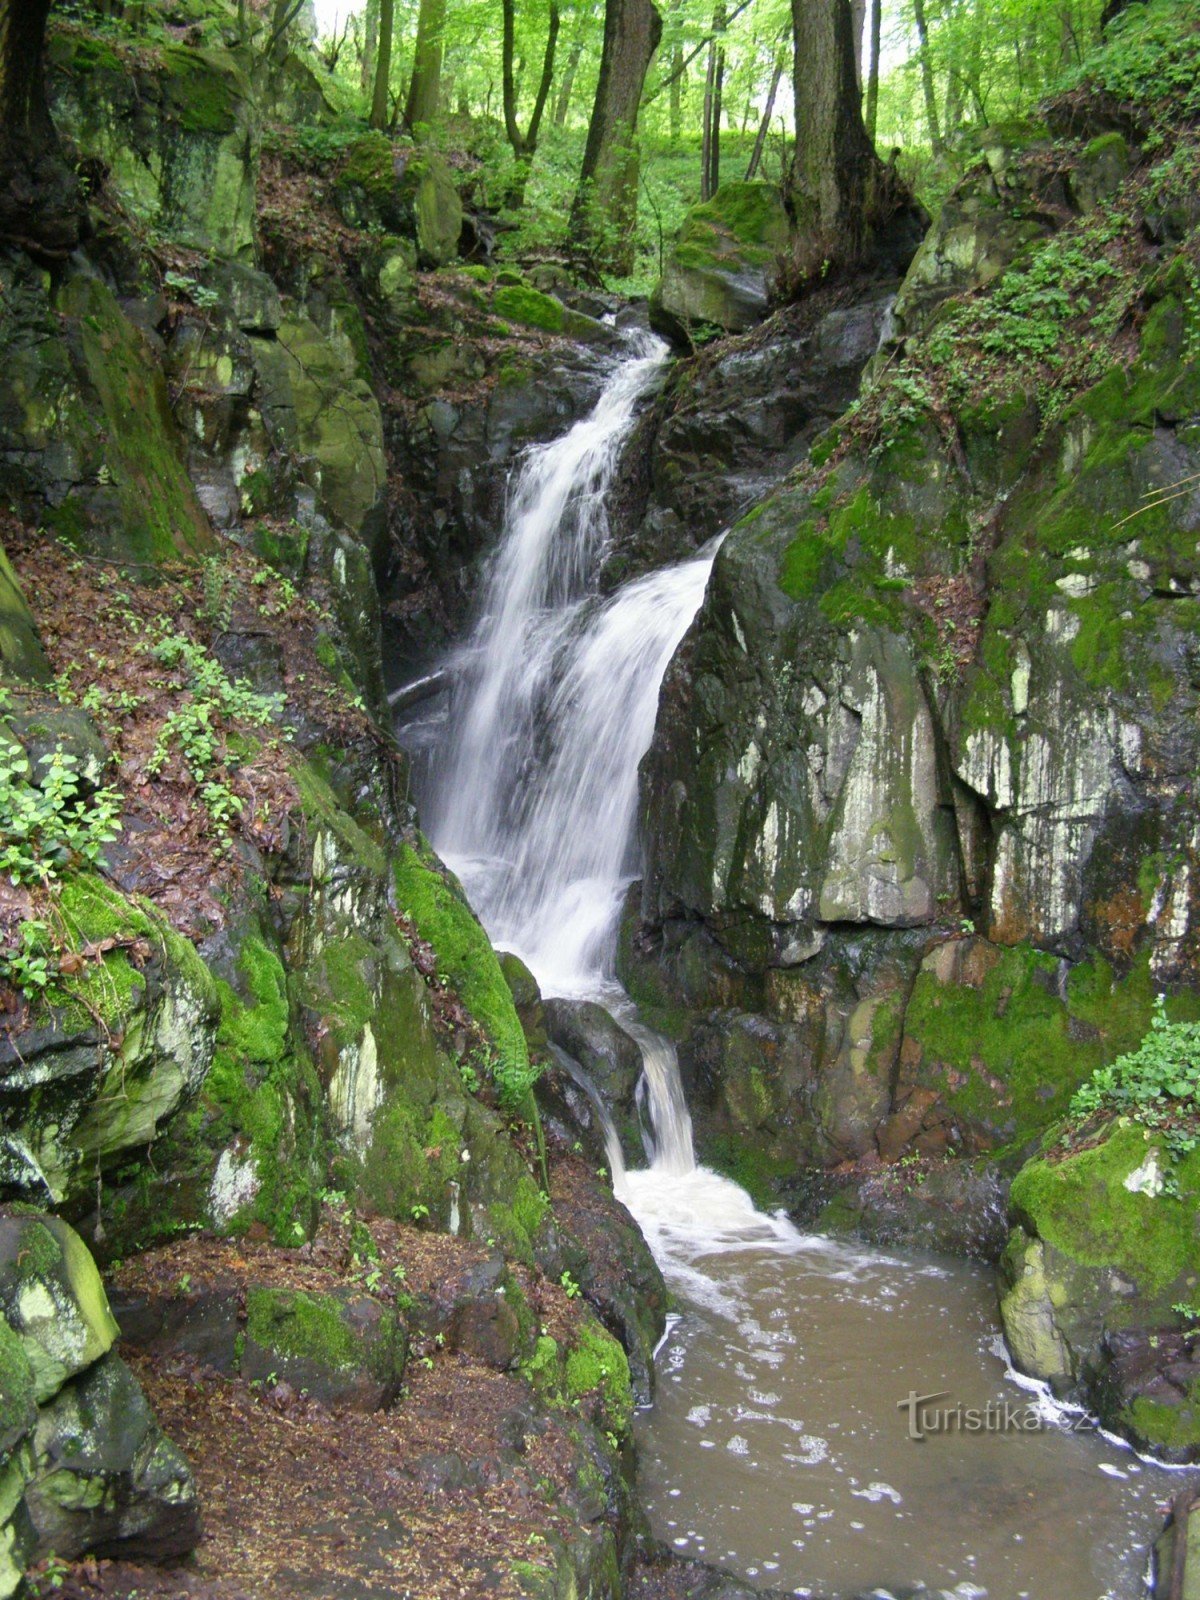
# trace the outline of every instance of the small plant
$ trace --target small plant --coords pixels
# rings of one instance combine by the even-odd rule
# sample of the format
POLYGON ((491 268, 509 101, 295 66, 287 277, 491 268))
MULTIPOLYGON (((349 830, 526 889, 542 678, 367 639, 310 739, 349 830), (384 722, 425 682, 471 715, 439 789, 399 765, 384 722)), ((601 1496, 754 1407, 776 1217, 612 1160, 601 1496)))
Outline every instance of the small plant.
POLYGON ((77 756, 60 748, 39 759, 45 770, 36 783, 30 761, 20 746, 10 742, 0 748, 0 871, 7 873, 13 885, 47 884, 72 865, 95 863, 120 830, 121 794, 113 788, 101 788, 85 799, 77 756))
POLYGON ((45 991, 58 974, 59 967, 55 944, 48 924, 39 920, 29 920, 20 924, 18 932, 20 943, 17 947, 0 951, 0 978, 31 1000, 45 991))
POLYGON ((575 1299, 582 1293, 579 1285, 568 1270, 563 1270, 560 1279, 560 1284, 569 1299, 575 1299))
POLYGON ((419 1222, 429 1216, 429 1207, 421 1202, 410 1206, 410 1216, 414 1222, 419 1222))
POLYGON ((1071 1099, 1070 1114, 1079 1120, 1103 1112, 1130 1115, 1146 1126, 1163 1130, 1165 1143, 1177 1155, 1186 1154, 1200 1143, 1196 1120, 1200 1117, 1200 1022, 1174 1023, 1168 1019, 1164 995, 1155 1000, 1150 1029, 1137 1049, 1098 1069, 1071 1099))

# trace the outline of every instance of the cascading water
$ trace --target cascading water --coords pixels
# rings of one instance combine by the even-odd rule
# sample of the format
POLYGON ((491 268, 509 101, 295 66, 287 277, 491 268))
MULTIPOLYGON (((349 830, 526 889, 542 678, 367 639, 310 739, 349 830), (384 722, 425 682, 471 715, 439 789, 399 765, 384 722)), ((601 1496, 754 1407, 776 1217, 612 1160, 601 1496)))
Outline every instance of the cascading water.
POLYGON ((511 496, 507 525, 468 650, 426 817, 438 850, 458 871, 494 942, 523 956, 548 994, 600 997, 641 1044, 651 1135, 646 1169, 626 1171, 612 1122, 605 1127, 615 1189, 636 1216, 682 1308, 664 1352, 658 1400, 641 1430, 642 1486, 658 1531, 682 1551, 725 1563, 792 1593, 893 1593, 888 1580, 967 1600, 1131 1600, 1140 1590, 1145 1545, 1171 1478, 1095 1432, 1071 1437, 1039 1396, 1038 1431, 961 1431, 914 1445, 898 1407, 911 1389, 981 1410, 1020 1399, 997 1347, 993 1283, 981 1268, 908 1256, 902 1260, 800 1232, 782 1215, 764 1215, 739 1186, 697 1164, 674 1047, 640 1023, 611 973, 621 893, 636 871, 636 768, 651 739, 662 675, 702 600, 712 558, 707 554, 637 579, 605 600, 594 589, 608 540, 605 495, 640 402, 658 378, 666 351, 648 342, 617 369, 592 413, 555 443, 529 452, 511 496))

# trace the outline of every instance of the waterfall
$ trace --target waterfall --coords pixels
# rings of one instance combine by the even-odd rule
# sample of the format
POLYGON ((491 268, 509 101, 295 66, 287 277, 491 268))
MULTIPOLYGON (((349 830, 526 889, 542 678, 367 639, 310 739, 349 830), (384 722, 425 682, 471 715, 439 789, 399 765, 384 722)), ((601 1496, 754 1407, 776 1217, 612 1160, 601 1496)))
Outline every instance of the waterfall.
POLYGON ((547 994, 594 995, 611 978, 621 894, 639 869, 635 838, 638 764, 652 738, 661 677, 702 600, 713 557, 699 556, 632 581, 608 599, 596 593, 597 574, 609 547, 605 498, 640 401, 660 376, 666 348, 656 339, 618 366, 592 412, 558 440, 528 452, 512 491, 505 531, 486 586, 480 615, 465 655, 465 673, 452 718, 453 731, 429 814, 433 843, 461 877, 493 941, 525 959, 547 994))

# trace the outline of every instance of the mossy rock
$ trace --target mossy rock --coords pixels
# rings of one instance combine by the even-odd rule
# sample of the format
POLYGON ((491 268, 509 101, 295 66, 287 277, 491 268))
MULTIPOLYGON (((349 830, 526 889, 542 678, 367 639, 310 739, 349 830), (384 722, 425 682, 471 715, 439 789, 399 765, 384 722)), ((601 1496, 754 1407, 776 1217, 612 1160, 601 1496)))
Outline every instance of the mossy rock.
POLYGON ((255 1286, 246 1294, 246 1320, 239 1360, 240 1375, 248 1381, 283 1380, 327 1404, 374 1411, 391 1403, 400 1389, 407 1355, 407 1336, 395 1310, 364 1294, 335 1294, 255 1286))
POLYGON ((25 1506, 36 1535, 33 1557, 52 1554, 67 1561, 94 1549, 131 1559, 169 1560, 187 1554, 199 1540, 201 1523, 197 1490, 187 1461, 160 1429, 135 1377, 117 1355, 109 1353, 67 1384, 40 1413, 34 1438, 32 1470, 25 1491, 25 1506))
POLYGON ((0 547, 0 671, 16 679, 44 684, 51 676, 50 668, 41 645, 33 617, 5 552, 0 547))
POLYGON ((531 1066, 523 1029, 497 956, 457 881, 422 840, 419 846, 403 845, 394 865, 395 897, 399 909, 411 917, 422 939, 430 943, 437 954, 439 971, 453 986, 465 1006, 488 1033, 499 1055, 498 1079, 509 1086, 510 1109, 518 1109, 537 1072, 531 1066))
POLYGON ((1096 1143, 1063 1158, 1050 1152, 1027 1163, 1013 1181, 1009 1210, 1016 1224, 1003 1258, 1001 1313, 1013 1358, 1021 1369, 1047 1381, 1060 1393, 1081 1392, 1099 1405, 1106 1420, 1142 1442, 1168 1452, 1193 1452, 1200 1443, 1195 1407, 1195 1396, 1175 1375, 1184 1324, 1174 1307, 1200 1299, 1200 1151, 1174 1159, 1156 1133, 1123 1117, 1110 1125, 1096 1143), (1122 1354, 1131 1341, 1146 1348, 1144 1359, 1128 1363, 1122 1354))
POLYGON ((215 1054, 219 1001, 213 978, 191 943, 176 932, 147 903, 135 904, 95 873, 73 873, 63 880, 57 906, 71 947, 103 952, 76 975, 61 979, 39 999, 23 1032, 0 1042, 0 1059, 6 1064, 0 1092, 6 1127, 0 1139, 0 1178, 9 1189, 79 1202, 93 1192, 97 1165, 108 1171, 129 1151, 147 1146, 204 1081, 215 1054))
POLYGON ((655 304, 665 316, 686 328, 692 324, 711 324, 730 331, 741 331, 761 321, 767 314, 770 278, 788 241, 790 229, 781 194, 776 186, 761 182, 731 182, 721 185, 711 200, 690 209, 664 265, 662 281, 655 292, 655 304))
POLYGON ((628 1360, 618 1341, 587 1311, 577 1331, 565 1347, 546 1335, 539 1337, 532 1355, 522 1365, 522 1373, 540 1393, 557 1405, 576 1407, 593 1415, 598 1426, 619 1441, 627 1438, 632 1424, 633 1406, 628 1360))
POLYGON ((498 287, 493 296, 492 305, 494 313, 508 321, 549 333, 557 334, 563 332, 565 309, 558 300, 524 284, 512 284, 498 287))
POLYGON ((108 1351, 119 1334, 95 1263, 79 1235, 58 1217, 21 1214, 0 1217, 0 1313, 20 1342, 29 1371, 10 1348, 4 1352, 14 1386, 11 1404, 18 1404, 22 1389, 31 1381, 33 1397, 43 1405, 72 1377, 86 1369, 108 1351))

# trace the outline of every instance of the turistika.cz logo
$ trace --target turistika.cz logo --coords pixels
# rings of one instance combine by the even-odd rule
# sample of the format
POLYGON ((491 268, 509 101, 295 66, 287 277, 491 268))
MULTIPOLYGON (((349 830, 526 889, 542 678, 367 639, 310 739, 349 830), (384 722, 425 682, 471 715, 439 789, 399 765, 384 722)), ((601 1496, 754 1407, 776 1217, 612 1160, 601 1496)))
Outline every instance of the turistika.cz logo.
POLYGON ((993 1401, 982 1407, 964 1406, 960 1401, 945 1405, 938 1404, 951 1398, 949 1390, 922 1394, 911 1389, 906 1397, 897 1403, 897 1409, 907 1412, 909 1439, 923 1443, 930 1435, 941 1434, 1015 1433, 1038 1432, 1050 1428, 1084 1432, 1095 1428, 1094 1420, 1083 1414, 1052 1417, 1034 1404, 1014 1404, 1006 1400, 993 1401))

